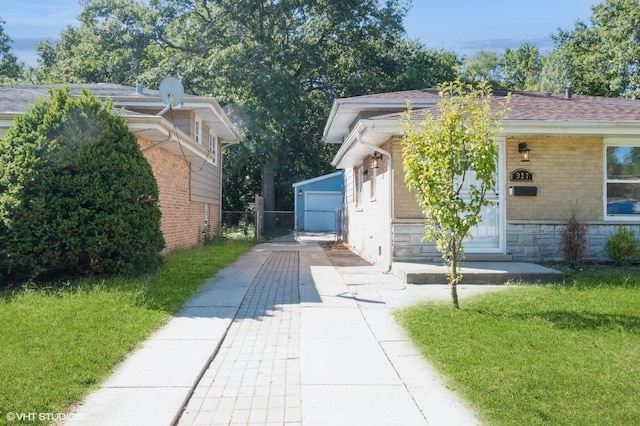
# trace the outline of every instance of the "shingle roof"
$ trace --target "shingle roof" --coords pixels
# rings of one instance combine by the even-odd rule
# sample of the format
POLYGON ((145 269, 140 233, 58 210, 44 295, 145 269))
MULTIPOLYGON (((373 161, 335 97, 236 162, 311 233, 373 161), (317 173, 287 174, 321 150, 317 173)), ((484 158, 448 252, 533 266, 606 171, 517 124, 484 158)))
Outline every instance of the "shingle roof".
POLYGON ((89 89, 93 95, 103 98, 110 97, 114 98, 119 97, 136 97, 152 99, 159 98, 159 92, 155 90, 144 89, 144 94, 137 94, 135 88, 121 85, 104 83, 106 84, 70 84, 48 85, 30 85, 8 86, 0 86, 0 112, 15 113, 19 113, 23 112, 33 105, 34 101, 39 98, 48 98, 50 89, 69 87, 73 96, 77 96, 83 88, 89 89))
MULTIPOLYGON (((513 97, 509 105, 510 109, 506 116, 506 120, 572 121, 594 121, 617 122, 640 121, 640 100, 578 95, 573 95, 568 99, 565 94, 558 94, 527 92, 512 92, 513 97)), ((350 99, 360 99, 388 101, 392 99, 405 101, 409 100, 414 101, 428 99, 436 100, 439 98, 437 89, 421 89, 355 97, 350 99)), ((507 91, 495 91, 491 100, 496 104, 506 99, 507 91)), ((398 119, 401 114, 389 114, 376 118, 381 119, 398 119)), ((434 108, 428 108, 434 112, 434 108)), ((422 110, 416 109, 416 113, 422 110)))

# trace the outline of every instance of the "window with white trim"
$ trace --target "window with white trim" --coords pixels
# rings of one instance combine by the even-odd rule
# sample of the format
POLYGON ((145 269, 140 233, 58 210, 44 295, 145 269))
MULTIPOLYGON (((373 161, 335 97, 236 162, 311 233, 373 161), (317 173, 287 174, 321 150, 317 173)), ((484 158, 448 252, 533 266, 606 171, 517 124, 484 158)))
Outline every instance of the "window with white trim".
POLYGON ((210 155, 211 160, 213 165, 217 165, 217 154, 218 138, 211 130, 209 133, 209 146, 208 148, 210 155))
POLYGON ((605 187, 606 217, 640 218, 640 146, 617 144, 605 145, 605 176, 606 182, 605 187))
POLYGON ((202 120, 198 117, 196 116, 195 120, 194 139, 197 144, 202 144, 202 120))

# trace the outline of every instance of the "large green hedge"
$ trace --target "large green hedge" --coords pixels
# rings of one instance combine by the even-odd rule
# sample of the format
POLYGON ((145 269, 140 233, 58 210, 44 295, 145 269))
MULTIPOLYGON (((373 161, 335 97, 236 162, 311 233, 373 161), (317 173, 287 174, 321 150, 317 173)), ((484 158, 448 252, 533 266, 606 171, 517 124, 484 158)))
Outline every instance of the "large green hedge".
POLYGON ((110 101, 102 102, 85 89, 77 98, 72 98, 68 89, 50 90, 50 98, 38 100, 33 107, 15 119, 15 124, 0 142, 0 280, 34 279, 90 274, 126 274, 155 269, 161 262, 160 252, 164 246, 160 225, 161 213, 158 206, 158 188, 150 166, 140 151, 135 136, 130 133, 123 119, 113 112, 114 104, 110 101))

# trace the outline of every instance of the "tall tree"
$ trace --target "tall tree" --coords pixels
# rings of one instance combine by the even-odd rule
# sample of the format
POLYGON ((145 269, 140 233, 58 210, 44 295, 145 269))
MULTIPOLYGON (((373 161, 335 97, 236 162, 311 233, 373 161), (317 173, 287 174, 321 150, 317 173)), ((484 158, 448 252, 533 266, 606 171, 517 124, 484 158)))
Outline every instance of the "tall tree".
POLYGON ((453 306, 459 308, 457 285, 462 277, 459 267, 464 255, 463 239, 469 235, 470 230, 480 222, 482 208, 491 204, 486 198, 487 191, 496 187, 496 173, 498 153, 496 138, 507 107, 504 103, 494 111, 491 104, 492 90, 486 81, 475 85, 467 85, 458 80, 438 86, 440 96, 437 113, 426 112, 419 126, 415 124, 413 112, 409 109, 403 118, 404 134, 402 155, 407 187, 415 193, 416 199, 426 218, 425 237, 435 241, 447 267, 453 306))
POLYGON ((570 57, 573 66, 572 87, 576 93, 596 95, 637 97, 640 89, 640 32, 640 3, 636 0, 606 0, 600 4, 593 6, 589 24, 578 21, 572 31, 559 31, 553 36, 556 43, 556 50, 561 51, 570 57))
POLYGON ((486 50, 481 50, 466 58, 464 61, 463 75, 466 80, 473 82, 481 82, 486 81, 494 88, 499 88, 502 84, 502 78, 503 80, 501 57, 497 53, 486 50))
POLYGON ((514 50, 507 48, 504 51, 501 62, 503 75, 503 89, 523 91, 524 90, 535 90, 539 80, 542 67, 542 59, 537 47, 530 43, 525 43, 514 50))
POLYGON ((58 41, 47 40, 39 42, 36 48, 39 55, 39 64, 35 73, 39 83, 88 83, 111 82, 133 86, 146 68, 154 64, 149 59, 148 49, 157 41, 156 27, 155 22, 157 18, 153 10, 134 0, 80 0, 84 8, 78 17, 81 25, 76 28, 69 26, 63 30, 58 41))
POLYGON ((534 89, 544 92, 558 93, 574 86, 574 82, 573 71, 574 67, 570 53, 563 49, 559 49, 552 52, 542 58, 542 66, 539 79, 534 89))
POLYGON ((21 78, 24 67, 22 63, 19 63, 17 57, 12 52, 11 44, 13 40, 4 32, 4 24, 7 23, 0 18, 0 83, 5 83, 15 81, 21 78))
POLYGON ((226 161, 225 190, 236 198, 251 199, 238 191, 257 191, 255 179, 264 176, 262 192, 275 195, 264 202, 267 209, 292 208, 291 182, 331 171, 330 161, 335 148, 319 142, 331 101, 336 97, 358 95, 376 92, 432 86, 452 76, 457 62, 454 54, 426 50, 423 45, 403 39, 402 21, 411 3, 407 0, 347 0, 338 2, 309 0, 256 0, 239 2, 234 0, 152 0, 145 2, 130 0, 84 0, 80 28, 64 30, 60 42, 42 46, 43 62, 42 77, 75 81, 106 81, 131 84, 134 77, 149 87, 156 87, 161 78, 169 74, 177 75, 183 82, 188 93, 214 96, 227 105, 231 115, 237 119, 244 131, 243 143, 228 153, 234 161, 226 161), (120 74, 100 65, 110 61, 121 65, 114 69, 128 71, 120 74), (65 63, 62 50, 73 47, 77 50, 65 63))

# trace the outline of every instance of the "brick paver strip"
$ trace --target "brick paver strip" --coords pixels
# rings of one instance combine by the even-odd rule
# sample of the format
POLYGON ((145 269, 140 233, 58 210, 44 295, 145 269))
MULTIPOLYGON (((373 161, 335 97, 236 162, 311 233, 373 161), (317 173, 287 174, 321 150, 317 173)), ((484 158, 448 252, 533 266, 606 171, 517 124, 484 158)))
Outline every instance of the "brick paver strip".
POLYGON ((219 350, 198 384, 178 424, 183 425, 273 424, 302 425, 300 361, 299 356, 300 349, 299 260, 299 251, 275 251, 268 258, 255 277, 219 350))

